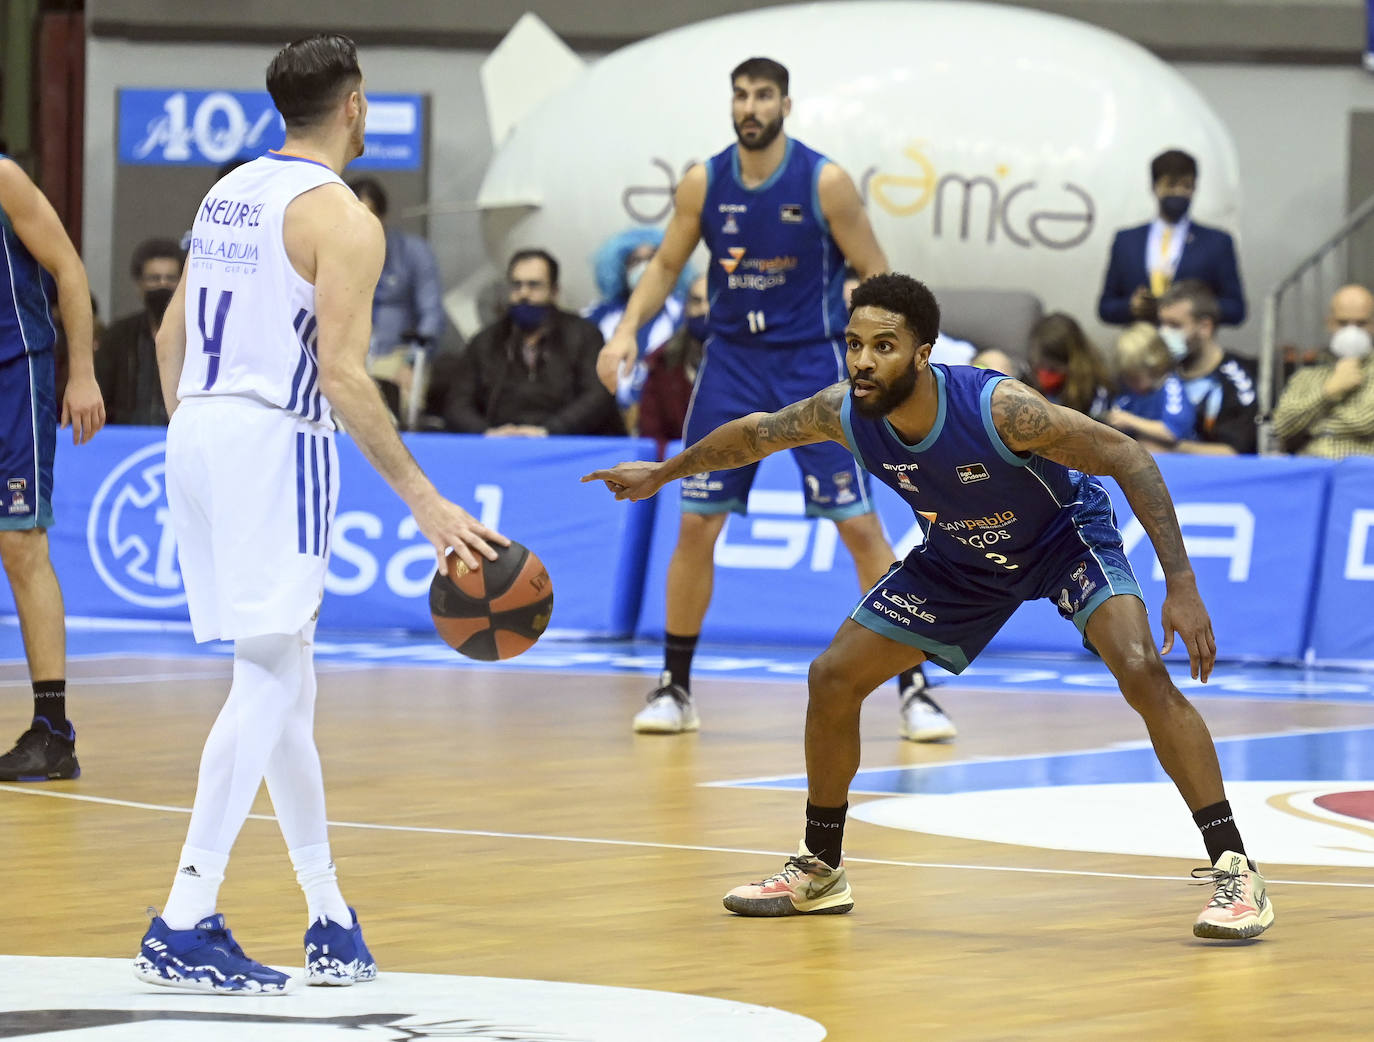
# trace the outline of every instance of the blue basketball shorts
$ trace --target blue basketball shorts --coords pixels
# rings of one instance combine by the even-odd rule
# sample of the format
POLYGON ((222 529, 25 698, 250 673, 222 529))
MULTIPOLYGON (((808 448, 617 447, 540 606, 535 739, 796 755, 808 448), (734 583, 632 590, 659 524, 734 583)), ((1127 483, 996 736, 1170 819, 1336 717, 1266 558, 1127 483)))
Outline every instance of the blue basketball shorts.
MULTIPOLYGON (((1046 597, 1054 602, 1062 617, 1073 622, 1082 635, 1092 614, 1109 598, 1123 593, 1144 600, 1124 550, 1108 504, 1081 516, 1078 526, 1047 546, 1038 568, 1013 584, 1004 584, 987 572, 973 573, 940 557, 925 546, 918 546, 866 593, 849 618, 883 636, 924 651, 929 660, 956 674, 965 670, 1022 603, 1046 597)), ((1083 634, 1084 648, 1097 653, 1083 634)))
POLYGON ((0 530, 51 528, 53 522, 52 501, 53 466, 57 429, 54 356, 50 350, 35 354, 24 354, 0 363, 0 476, 3 508, 0 512, 0 530))
MULTIPOLYGON (((712 336, 707 342, 685 422, 684 443, 690 446, 721 425, 754 412, 775 412, 848 376, 842 349, 836 340, 801 346, 740 346, 712 336)), ((842 520, 873 511, 869 478, 846 447, 827 441, 791 449, 801 474, 806 515, 842 520)), ((684 478, 681 483, 681 507, 684 512, 711 514, 730 512, 745 514, 757 463, 736 469, 704 472, 684 478)))

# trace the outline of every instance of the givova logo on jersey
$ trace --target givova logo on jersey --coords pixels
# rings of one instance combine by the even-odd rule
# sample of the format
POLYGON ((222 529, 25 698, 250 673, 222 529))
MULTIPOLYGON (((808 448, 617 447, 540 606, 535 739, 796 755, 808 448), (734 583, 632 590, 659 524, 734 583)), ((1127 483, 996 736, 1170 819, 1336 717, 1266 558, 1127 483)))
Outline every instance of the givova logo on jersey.
POLYGON ((119 462, 102 482, 94 496, 87 519, 87 545, 94 568, 107 587, 125 601, 146 608, 171 608, 184 604, 186 598, 176 560, 175 545, 165 490, 165 441, 143 447, 119 462))

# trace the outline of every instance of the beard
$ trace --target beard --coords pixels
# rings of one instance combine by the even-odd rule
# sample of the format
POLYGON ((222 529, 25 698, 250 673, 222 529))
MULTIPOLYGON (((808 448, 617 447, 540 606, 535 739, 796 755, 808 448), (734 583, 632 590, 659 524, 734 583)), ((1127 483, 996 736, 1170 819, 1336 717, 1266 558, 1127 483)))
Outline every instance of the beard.
POLYGON ((783 125, 783 119, 780 115, 777 119, 765 124, 761 124, 757 138, 747 142, 742 132, 743 126, 742 122, 735 124, 735 130, 740 147, 750 151, 762 151, 771 145, 781 132, 783 125))
POLYGON ((918 375, 914 365, 889 385, 873 377, 866 378, 866 381, 875 385, 876 391, 862 398, 853 396, 854 377, 850 377, 851 391, 851 401, 855 410, 863 417, 869 419, 877 419, 887 415, 910 397, 916 387, 918 375))

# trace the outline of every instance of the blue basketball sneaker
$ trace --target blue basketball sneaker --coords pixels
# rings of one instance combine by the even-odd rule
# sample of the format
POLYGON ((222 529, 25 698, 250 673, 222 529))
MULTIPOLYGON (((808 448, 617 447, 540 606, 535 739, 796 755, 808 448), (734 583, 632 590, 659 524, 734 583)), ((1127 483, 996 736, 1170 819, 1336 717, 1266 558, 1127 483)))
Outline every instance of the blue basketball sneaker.
POLYGON ((377 979, 377 966, 364 941, 356 911, 350 907, 349 911, 353 918, 353 925, 348 929, 333 921, 322 918, 312 923, 304 936, 307 981, 308 985, 345 986, 377 979))
POLYGON ((162 918, 154 916, 133 967, 135 977, 144 982, 166 987, 219 994, 272 995, 285 994, 291 981, 289 976, 249 958, 234 940, 221 913, 204 918, 190 930, 171 930, 162 918))

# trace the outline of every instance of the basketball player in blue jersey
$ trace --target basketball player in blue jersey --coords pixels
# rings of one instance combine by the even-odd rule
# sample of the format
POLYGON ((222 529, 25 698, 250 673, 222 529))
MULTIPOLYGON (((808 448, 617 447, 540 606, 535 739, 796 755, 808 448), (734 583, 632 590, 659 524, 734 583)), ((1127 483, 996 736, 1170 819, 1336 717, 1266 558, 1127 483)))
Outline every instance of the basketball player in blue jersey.
MULTIPOLYGON (((611 393, 637 358, 636 330, 658 313, 698 242, 704 239, 710 251, 708 338, 685 423, 684 443, 692 444, 723 423, 759 410, 771 411, 843 378, 844 276, 846 262, 866 277, 888 268, 851 179, 839 166, 781 131, 791 106, 786 67, 767 58, 750 58, 732 70, 732 119, 738 141, 704 163, 690 167, 676 193, 673 213, 662 242, 630 298, 621 321, 601 353, 597 369, 611 393)), ((690 690, 691 661, 712 593, 715 544, 730 512, 745 513, 755 467, 698 473, 682 484, 680 531, 666 580, 665 672, 633 723, 637 732, 670 734, 697 730, 700 722, 690 690)), ((895 560, 870 499, 868 479, 840 446, 814 443, 796 448, 807 515, 831 518, 854 561, 862 587, 870 586, 895 560)), ((926 681, 918 664, 898 676, 902 736, 919 742, 953 738, 956 728, 925 693, 926 681)))
POLYGON ((404 501, 441 561, 452 546, 465 568, 477 568, 479 554, 495 559, 490 542, 508 542, 439 494, 403 445, 366 367, 373 299, 386 252, 382 226, 338 176, 362 151, 367 104, 354 44, 344 36, 318 34, 281 49, 267 69, 267 87, 287 127, 283 149, 233 169, 214 185, 196 213, 183 277, 157 336, 159 368, 169 416, 166 488, 195 638, 234 640, 233 684, 204 747, 187 839, 162 916, 154 916, 134 963, 135 976, 149 983, 204 992, 271 995, 286 992, 290 977, 245 956, 215 909, 231 849, 264 779, 308 908, 305 959, 307 983, 344 986, 373 980, 378 972, 355 915, 340 893, 328 839, 321 765, 313 734, 316 688, 312 650, 340 481, 333 416, 340 416, 358 447, 404 501))
POLYGON ((1110 669, 1128 703, 1142 716, 1159 760, 1192 812, 1213 866, 1194 871, 1211 881, 1214 892, 1193 927, 1200 938, 1243 938, 1258 935, 1275 920, 1263 879, 1248 858, 1226 798, 1215 749, 1203 719, 1173 683, 1152 640, 1149 623, 1105 489, 1093 474, 1115 477, 1153 544, 1168 585, 1161 616, 1167 654, 1177 634, 1188 651, 1192 676, 1206 682, 1217 654, 1210 619, 1200 597, 1168 491, 1150 454, 1130 438, 993 371, 930 364, 928 356, 939 329, 939 307, 926 286, 904 275, 879 275, 856 289, 846 334, 849 380, 772 414, 755 414, 730 422, 664 463, 626 463, 583 479, 604 480, 619 499, 646 499, 668 482, 705 470, 747 466, 776 451, 826 441, 846 446, 866 469, 898 493, 921 521, 927 538, 869 589, 810 670, 805 746, 809 790, 803 843, 779 874, 727 893, 725 907, 746 917, 846 912, 854 905, 841 857, 848 789, 858 767, 860 706, 876 684, 929 658, 956 674, 965 669, 1022 602, 1048 597, 1110 669))
POLYGON ((58 309, 67 343, 69 374, 61 408, 60 425, 72 424, 74 444, 87 443, 105 423, 105 411, 93 368, 91 299, 85 269, 54 208, 17 164, 0 154, 0 403, 0 476, 4 481, 0 510, 0 554, 16 606, 32 685, 34 710, 32 724, 11 750, 0 757, 0 781, 37 781, 75 778, 80 774, 73 727, 65 714, 65 621, 62 594, 50 560, 47 530, 53 523, 51 499, 57 425, 54 353, 56 337, 45 279, 56 283, 58 309))

